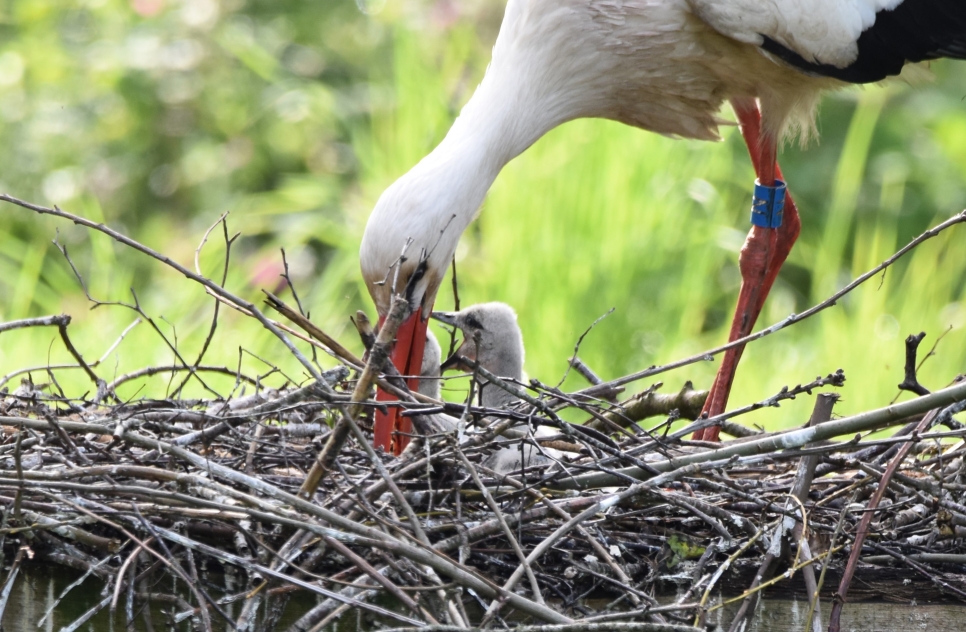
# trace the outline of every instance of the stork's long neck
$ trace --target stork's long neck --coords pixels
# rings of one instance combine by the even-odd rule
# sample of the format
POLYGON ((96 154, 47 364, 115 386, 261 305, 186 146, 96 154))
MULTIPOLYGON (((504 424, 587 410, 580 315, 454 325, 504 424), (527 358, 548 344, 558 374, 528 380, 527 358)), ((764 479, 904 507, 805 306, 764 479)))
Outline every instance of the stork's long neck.
MULTIPOLYGON (((381 310, 389 310, 389 290, 377 283, 395 264, 400 252, 406 250, 409 265, 415 266, 415 253, 425 253, 428 257, 425 275, 416 287, 432 300, 456 250, 459 238, 472 220, 501 169, 553 127, 578 116, 599 115, 603 89, 594 85, 600 74, 582 55, 567 54, 565 63, 560 63, 560 38, 575 31, 571 26, 556 28, 557 23, 570 18, 575 12, 562 9, 546 13, 528 14, 524 2, 511 0, 494 52, 493 60, 484 78, 440 145, 385 191, 370 216, 361 245, 361 264, 371 292, 381 310), (579 80, 573 77, 580 70, 579 80)), ((424 300, 424 311, 433 302, 424 300)))
POLYGON ((487 192, 504 166, 525 150, 557 123, 547 118, 538 97, 521 85, 518 78, 500 68, 491 68, 442 141, 422 162, 437 172, 438 181, 452 188, 454 199, 449 210, 458 216, 454 221, 462 232, 475 215, 487 192))

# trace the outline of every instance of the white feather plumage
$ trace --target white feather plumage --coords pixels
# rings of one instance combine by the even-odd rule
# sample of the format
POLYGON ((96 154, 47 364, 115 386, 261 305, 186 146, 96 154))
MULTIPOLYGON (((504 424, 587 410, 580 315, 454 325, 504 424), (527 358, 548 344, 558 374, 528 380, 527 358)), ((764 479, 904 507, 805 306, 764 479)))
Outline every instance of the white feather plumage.
POLYGON ((486 76, 440 145, 383 193, 368 221, 361 248, 361 270, 381 314, 389 310, 390 284, 380 285, 409 239, 413 241, 399 279, 408 279, 421 252, 427 252, 429 268, 415 295, 428 312, 459 240, 503 166, 555 126, 582 116, 607 118, 666 135, 710 140, 718 138, 719 110, 726 99, 748 97, 760 99, 765 132, 777 137, 791 120, 808 127, 821 90, 841 85, 838 81, 797 73, 762 53, 757 47, 760 31, 824 62, 848 58, 848 37, 874 17, 874 11, 897 0, 517 0, 510 0, 486 76), (801 30, 781 29, 782 18, 806 13, 819 2, 840 19, 806 21, 801 30))
POLYGON ((749 44, 760 45, 765 35, 801 55, 807 61, 843 68, 856 60, 858 54, 857 41, 860 35, 874 24, 877 12, 894 9, 902 0, 687 0, 697 15, 723 35, 749 44))

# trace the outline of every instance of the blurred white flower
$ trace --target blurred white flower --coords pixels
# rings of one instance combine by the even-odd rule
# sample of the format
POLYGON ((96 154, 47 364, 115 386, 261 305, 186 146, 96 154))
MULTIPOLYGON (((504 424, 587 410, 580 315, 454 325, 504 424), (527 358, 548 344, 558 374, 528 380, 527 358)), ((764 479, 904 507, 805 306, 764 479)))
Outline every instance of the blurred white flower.
POLYGON ((42 185, 43 194, 48 201, 54 204, 60 204, 75 198, 80 192, 80 187, 78 175, 75 168, 66 168, 51 172, 44 179, 42 185))
POLYGON ((874 328, 875 334, 878 339, 883 341, 894 340, 899 336, 900 324, 896 318, 889 314, 882 314, 877 318, 874 328))
POLYGON ((282 95, 275 104, 275 108, 281 118, 289 122, 297 122, 306 118, 310 112, 310 105, 309 98, 302 90, 293 90, 282 95))
POLYGON ((152 192, 159 197, 168 197, 176 192, 180 185, 180 177, 177 170, 174 166, 167 164, 156 167, 149 176, 148 185, 152 192))
POLYGON ((219 15, 219 6, 216 0, 188 0, 182 5, 181 15, 182 21, 189 27, 200 29, 208 29, 214 26, 217 22, 219 15))
POLYGON ((196 67, 204 57, 205 52, 204 48, 200 42, 194 39, 180 39, 169 43, 164 48, 162 54, 164 64, 168 69, 183 71, 190 70, 196 67))
POLYGON ((155 35, 136 33, 128 37, 125 43, 125 57, 127 65, 132 68, 143 70, 148 70, 154 68, 160 63, 162 46, 161 39, 155 35))
POLYGON ((386 4, 386 0, 356 0, 356 3, 360 11, 368 15, 374 15, 382 11, 386 4))
POLYGON ((958 329, 966 325, 966 307, 960 302, 953 302, 940 309, 939 322, 942 327, 951 327, 958 329))
POLYGON ((25 68, 23 57, 18 53, 14 51, 8 51, 0 54, 0 87, 5 87, 14 85, 19 83, 23 76, 25 68))

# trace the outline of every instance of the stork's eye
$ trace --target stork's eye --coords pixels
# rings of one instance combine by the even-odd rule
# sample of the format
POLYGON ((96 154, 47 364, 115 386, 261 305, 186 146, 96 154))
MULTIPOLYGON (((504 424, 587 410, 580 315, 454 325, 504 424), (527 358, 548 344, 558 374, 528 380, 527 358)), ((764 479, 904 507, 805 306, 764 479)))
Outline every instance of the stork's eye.
POLYGON ((479 320, 473 316, 467 316, 466 321, 465 321, 468 326, 475 329, 481 330, 483 327, 479 320))

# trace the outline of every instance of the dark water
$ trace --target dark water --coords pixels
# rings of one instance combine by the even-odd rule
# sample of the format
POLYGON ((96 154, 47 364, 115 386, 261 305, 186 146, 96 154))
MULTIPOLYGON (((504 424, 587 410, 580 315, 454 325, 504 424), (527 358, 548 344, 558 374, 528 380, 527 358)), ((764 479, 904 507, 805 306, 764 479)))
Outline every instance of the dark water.
MULTIPOLYGON (((104 593, 104 582, 92 575, 60 599, 63 592, 84 574, 63 567, 34 563, 24 567, 16 582, 2 618, 3 632, 51 632, 67 628, 88 632, 124 632, 127 628, 123 593, 114 614, 106 606, 78 628, 67 627, 111 595, 104 593)), ((846 605, 841 629, 859 632, 925 632, 966 631, 966 609, 963 605, 871 602, 846 605)), ((808 603, 796 600, 765 600, 757 616, 747 629, 748 632, 780 632, 807 631, 804 621, 808 611, 808 603)), ((191 631, 193 627, 184 605, 154 601, 149 606, 150 629, 139 606, 135 605, 135 622, 130 630, 191 631)), ((210 574, 202 581, 208 593, 215 599, 240 594, 245 588, 243 575, 210 574)), ((301 592, 289 596, 276 630, 284 631, 303 614, 318 603, 318 597, 301 592)), ((176 595, 188 603, 193 603, 193 597, 180 580, 177 584, 170 577, 143 588, 147 592, 176 595)), ((360 613, 350 612, 340 621, 339 632, 351 632, 375 628, 360 613)), ((719 630, 726 629, 736 608, 735 604, 711 613, 708 621, 719 630)), ((242 600, 221 605, 233 620, 240 613, 242 600)), ((227 630, 232 628, 217 614, 212 612, 212 629, 227 630)), ((603 600, 587 606, 603 606, 607 601, 603 600)), ((827 616, 830 604, 825 603, 823 613, 827 616)), ((672 601, 675 595, 666 595, 666 601, 672 601)), ((263 606, 259 620, 266 614, 263 606)))
MULTIPOLYGON (((112 593, 105 593, 105 582, 91 575, 61 598, 65 590, 84 575, 80 572, 60 566, 35 563, 23 567, 17 579, 2 618, 3 632, 53 632, 70 626, 104 600, 112 597, 112 593)), ((133 608, 135 622, 131 630, 149 630, 146 615, 155 631, 189 631, 193 629, 187 605, 194 603, 194 597, 181 581, 175 583, 170 577, 137 588, 141 591, 179 596, 184 603, 153 601, 148 605, 138 599, 133 608), (148 613, 141 612, 147 607, 148 613)), ((122 592, 115 612, 111 613, 109 604, 76 629, 85 632, 121 632, 127 629, 125 609, 126 595, 122 592)), ((207 593, 217 600, 229 595, 240 594, 246 587, 242 575, 206 574, 203 584, 207 593)), ((303 614, 318 603, 315 596, 300 592, 289 596, 277 629, 285 630, 303 614)), ((223 610, 233 619, 241 612, 242 600, 222 605, 223 610)), ((232 629, 219 615, 211 611, 212 629, 217 630, 232 629)), ((266 613, 259 612, 259 621, 266 613)))

